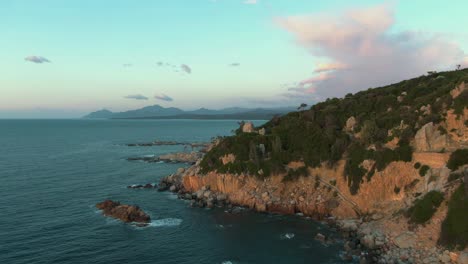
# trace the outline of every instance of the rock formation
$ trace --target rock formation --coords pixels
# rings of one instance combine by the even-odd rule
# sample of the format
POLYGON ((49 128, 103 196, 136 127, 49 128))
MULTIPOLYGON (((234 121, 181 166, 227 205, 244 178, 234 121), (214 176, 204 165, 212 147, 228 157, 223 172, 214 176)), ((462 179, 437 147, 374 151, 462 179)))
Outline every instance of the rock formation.
POLYGON ((243 133, 251 133, 255 132, 254 126, 252 122, 246 122, 241 124, 241 128, 243 133))
POLYGON ((133 205, 124 205, 119 202, 110 200, 106 200, 102 202, 97 204, 96 203, 96 207, 102 211, 104 215, 112 217, 120 220, 126 223, 131 223, 133 222, 143 226, 148 224, 150 221, 150 216, 148 215, 137 206, 133 205))
POLYGON ((438 152, 449 148, 449 139, 447 134, 442 134, 432 122, 425 124, 421 129, 420 128, 417 132, 415 136, 415 150, 419 152, 438 152))

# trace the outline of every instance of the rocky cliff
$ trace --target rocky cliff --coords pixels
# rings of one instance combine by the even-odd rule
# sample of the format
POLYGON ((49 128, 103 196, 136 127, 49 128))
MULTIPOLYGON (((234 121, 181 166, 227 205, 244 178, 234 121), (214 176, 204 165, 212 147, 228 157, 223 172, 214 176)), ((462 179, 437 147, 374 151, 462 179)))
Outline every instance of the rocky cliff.
MULTIPOLYGON (((381 255, 387 251, 390 259, 398 258, 403 261, 411 260, 416 263, 457 262, 463 263, 468 239, 468 188, 465 188, 465 198, 460 198, 461 187, 467 183, 468 168, 466 150, 468 146, 468 90, 464 87, 468 77, 467 70, 422 77, 386 87, 373 89, 340 99, 332 99, 306 110, 272 120, 260 128, 255 128, 251 123, 242 123, 235 136, 219 139, 208 153, 192 167, 166 181, 177 186, 173 191, 179 191, 184 198, 198 200, 197 206, 214 206, 218 200, 264 212, 287 214, 302 214, 322 219, 352 220, 353 232, 359 243, 381 255), (458 242, 451 244, 440 238, 448 228, 461 231, 450 234, 458 242), (439 251, 447 246, 456 251, 439 251), (446 202, 435 202, 433 196, 446 202)), ((383 258, 369 259, 378 261, 388 261, 383 258)))

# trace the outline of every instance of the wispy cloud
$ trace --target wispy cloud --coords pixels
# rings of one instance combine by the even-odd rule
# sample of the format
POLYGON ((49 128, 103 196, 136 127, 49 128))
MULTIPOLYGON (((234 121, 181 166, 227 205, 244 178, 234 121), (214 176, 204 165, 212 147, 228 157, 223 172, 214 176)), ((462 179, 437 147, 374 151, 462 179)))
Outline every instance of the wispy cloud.
POLYGON ((232 63, 230 64, 229 65, 229 66, 234 67, 239 67, 240 65, 240 63, 232 63))
POLYGON ((134 64, 126 63, 122 65, 122 66, 126 68, 134 66, 132 65, 134 64))
POLYGON ((123 98, 129 99, 142 100, 148 100, 148 97, 145 96, 140 94, 136 94, 132 95, 128 95, 123 98))
POLYGON ((162 95, 158 95, 154 96, 154 98, 160 100, 169 102, 174 100, 172 99, 174 98, 167 96, 169 95, 164 94, 160 94, 162 95))
POLYGON ((181 66, 182 71, 186 72, 184 73, 191 74, 192 72, 192 71, 191 67, 187 66, 189 65, 183 64, 181 66))
POLYGON ((50 63, 50 62, 47 58, 40 56, 29 56, 25 58, 25 60, 31 62, 39 64, 46 63, 50 63))
POLYGON ((393 6, 388 4, 384 4, 366 8, 347 10, 337 16, 323 13, 301 16, 293 16, 276 19, 277 23, 295 37, 297 44, 306 49, 316 58, 321 58, 328 63, 318 64, 312 76, 301 81, 296 92, 301 90, 305 93, 313 93, 323 99, 329 97, 341 96, 347 93, 370 87, 374 87, 419 75, 431 70, 446 69, 453 69, 456 64, 460 64, 466 56, 460 46, 441 35, 411 31, 399 32, 393 29, 395 22, 393 6))

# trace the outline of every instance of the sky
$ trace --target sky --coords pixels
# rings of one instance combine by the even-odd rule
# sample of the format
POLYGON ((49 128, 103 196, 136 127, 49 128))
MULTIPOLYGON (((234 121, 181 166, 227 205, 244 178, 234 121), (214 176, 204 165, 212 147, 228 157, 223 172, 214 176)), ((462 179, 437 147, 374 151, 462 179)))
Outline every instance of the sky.
POLYGON ((0 5, 0 118, 54 118, 79 117, 89 112, 105 108, 114 111, 123 111, 156 104, 190 110, 202 107, 216 109, 228 107, 268 107, 295 106, 301 103, 312 104, 330 97, 336 97, 418 76, 433 70, 453 70, 457 64, 468 67, 468 33, 464 28, 468 23, 468 1, 404 0, 397 1, 343 0, 314 1, 309 0, 95 0, 1 0, 0 5))

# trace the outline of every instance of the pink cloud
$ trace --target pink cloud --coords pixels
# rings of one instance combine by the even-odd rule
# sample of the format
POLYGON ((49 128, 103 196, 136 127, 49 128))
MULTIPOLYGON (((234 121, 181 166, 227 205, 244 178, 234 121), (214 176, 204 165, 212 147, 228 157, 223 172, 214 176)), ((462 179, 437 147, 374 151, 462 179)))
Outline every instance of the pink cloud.
POLYGON ((468 61, 464 52, 457 43, 448 40, 440 35, 413 31, 397 32, 391 28, 395 22, 392 5, 385 4, 367 8, 348 10, 339 15, 319 14, 284 17, 276 20, 278 25, 293 35, 297 44, 306 49, 315 57, 330 62, 325 64, 319 64, 314 71, 316 75, 299 82, 303 85, 313 84, 314 92, 322 98, 341 96, 347 93, 387 84, 417 76, 432 70, 453 69, 464 60, 465 65, 468 66, 468 61))
POLYGON ((340 70, 348 68, 346 65, 338 62, 333 62, 329 63, 318 63, 314 71, 316 73, 328 72, 331 71, 340 70))

